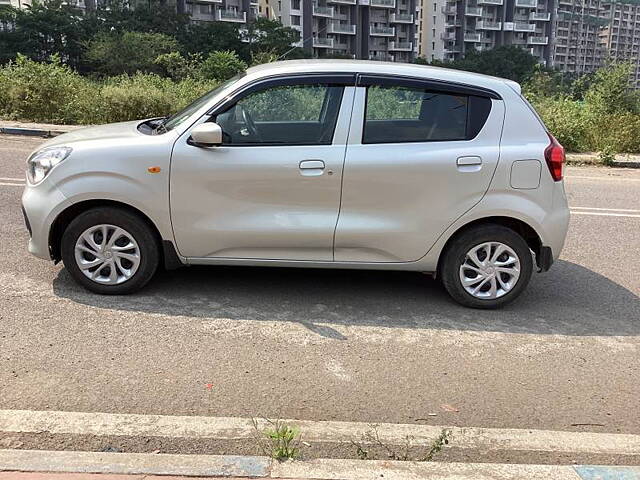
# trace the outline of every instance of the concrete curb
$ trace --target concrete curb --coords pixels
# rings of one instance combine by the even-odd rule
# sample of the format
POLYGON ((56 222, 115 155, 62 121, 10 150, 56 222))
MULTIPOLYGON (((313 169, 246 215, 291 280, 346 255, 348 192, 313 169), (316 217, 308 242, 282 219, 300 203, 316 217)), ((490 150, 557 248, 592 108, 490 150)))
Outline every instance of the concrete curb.
POLYGON ((444 480, 594 480, 598 479, 640 480, 640 467, 569 466, 472 463, 416 462, 319 459, 320 460, 275 462, 267 457, 120 453, 80 452, 25 450, 0 450, 0 472, 38 472, 125 475, 159 475, 193 477, 225 477, 332 480, 369 480, 382 477, 387 480, 416 480, 426 478, 444 480))
POLYGON ((214 477, 268 477, 271 466, 271 459, 264 457, 240 456, 194 455, 87 452, 67 451, 11 450, 0 450, 0 471, 78 473, 139 474, 214 477))
POLYGON ((46 138, 53 137, 66 133, 72 130, 56 130, 36 129, 32 128, 12 127, 0 127, 0 134, 17 135, 37 137, 42 137, 46 138))
MULTIPOLYGON (((233 440, 252 439, 256 436, 252 418, 231 417, 179 416, 18 410, 0 410, 0 432, 11 433, 41 433, 83 435, 145 436, 152 437, 233 440)), ((536 430, 532 429, 508 429, 379 423, 375 425, 380 440, 391 445, 403 445, 408 435, 419 443, 431 443, 445 429, 451 432, 451 446, 464 449, 487 450, 519 450, 523 451, 631 455, 640 455, 640 435, 536 430)), ((305 440, 311 442, 348 443, 355 440, 367 443, 363 437, 372 431, 373 425, 359 422, 317 421, 282 419, 287 423, 299 427, 305 440)), ((258 427, 262 429, 269 426, 265 420, 257 419, 258 427)))

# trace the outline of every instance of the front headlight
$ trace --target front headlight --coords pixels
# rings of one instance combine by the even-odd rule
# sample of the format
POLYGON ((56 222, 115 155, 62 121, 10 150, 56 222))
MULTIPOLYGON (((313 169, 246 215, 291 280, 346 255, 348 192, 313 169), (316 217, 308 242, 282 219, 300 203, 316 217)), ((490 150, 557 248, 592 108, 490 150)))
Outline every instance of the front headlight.
POLYGON ((53 168, 68 157, 72 150, 70 147, 50 147, 38 151, 31 155, 27 161, 27 173, 28 179, 31 184, 36 184, 42 181, 53 168))

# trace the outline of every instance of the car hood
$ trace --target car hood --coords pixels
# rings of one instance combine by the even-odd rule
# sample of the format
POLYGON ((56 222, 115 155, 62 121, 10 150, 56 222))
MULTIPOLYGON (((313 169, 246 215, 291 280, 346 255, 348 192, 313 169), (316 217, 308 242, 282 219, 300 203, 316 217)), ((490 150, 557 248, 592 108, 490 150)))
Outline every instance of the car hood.
POLYGON ((136 137, 142 135, 136 128, 141 122, 141 120, 123 122, 80 128, 64 134, 55 137, 44 143, 40 148, 61 145, 66 145, 72 143, 91 140, 109 140, 122 139, 128 137, 136 137))

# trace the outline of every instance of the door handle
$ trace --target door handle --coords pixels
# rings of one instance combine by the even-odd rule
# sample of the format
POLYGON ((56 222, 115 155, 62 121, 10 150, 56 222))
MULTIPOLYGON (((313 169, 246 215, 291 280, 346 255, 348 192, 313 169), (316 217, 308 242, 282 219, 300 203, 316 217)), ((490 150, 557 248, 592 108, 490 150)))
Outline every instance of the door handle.
POLYGON ((459 171, 464 172, 475 172, 480 170, 482 165, 482 161, 481 157, 477 156, 463 156, 457 158, 456 164, 459 171))
POLYGON ((324 161, 320 160, 304 160, 299 163, 299 167, 301 175, 306 176, 318 176, 323 174, 325 167, 324 161))
POLYGON ((300 162, 299 167, 299 168, 303 170, 306 169, 324 169, 325 165, 324 161, 320 160, 305 160, 300 162))

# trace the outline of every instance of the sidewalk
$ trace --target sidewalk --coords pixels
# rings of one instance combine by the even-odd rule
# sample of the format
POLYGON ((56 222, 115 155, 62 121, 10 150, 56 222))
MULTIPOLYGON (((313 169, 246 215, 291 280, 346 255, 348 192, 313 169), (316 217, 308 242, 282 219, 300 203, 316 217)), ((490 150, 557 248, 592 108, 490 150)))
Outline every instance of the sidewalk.
MULTIPOLYGON (((443 480, 640 480, 640 467, 619 465, 640 465, 640 435, 578 431, 563 431, 460 427, 417 424, 376 423, 377 439, 388 447, 387 452, 405 446, 407 438, 427 448, 444 429, 452 435, 434 461, 391 461, 385 453, 370 461, 347 455, 325 455, 281 462, 266 456, 257 456, 245 453, 256 450, 256 430, 263 431, 269 424, 267 420, 236 417, 180 416, 52 411, 0 410, 0 432, 3 436, 5 448, 13 441, 16 448, 0 450, 0 480, 148 480, 160 476, 164 480, 188 477, 241 479, 258 478, 301 480, 416 480, 425 478, 443 480), (80 451, 91 437, 107 438, 121 446, 118 438, 163 439, 167 446, 172 439, 214 439, 218 446, 196 452, 233 451, 231 442, 245 442, 253 447, 243 454, 227 455, 168 453, 154 451, 126 450, 122 453, 99 451, 80 451), (44 439, 57 436, 69 450, 41 450, 44 439), (448 453, 456 450, 464 454, 453 459, 448 453), (527 451, 539 456, 523 456, 527 451), (72 443, 73 438, 81 439, 80 443, 72 443), (506 455, 496 458, 496 451, 506 455)), ((352 446, 355 439, 368 451, 374 444, 366 436, 372 425, 355 422, 282 419, 286 424, 298 427, 306 448, 319 444, 352 446)))
POLYGON ((145 454, 19 450, 0 450, 0 480, 164 480, 225 478, 229 480, 244 480, 260 478, 283 480, 419 480, 423 479, 456 480, 640 480, 640 467, 530 465, 514 464, 464 463, 325 459, 278 462, 265 457, 145 454))

